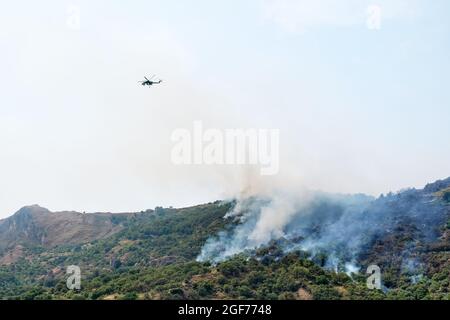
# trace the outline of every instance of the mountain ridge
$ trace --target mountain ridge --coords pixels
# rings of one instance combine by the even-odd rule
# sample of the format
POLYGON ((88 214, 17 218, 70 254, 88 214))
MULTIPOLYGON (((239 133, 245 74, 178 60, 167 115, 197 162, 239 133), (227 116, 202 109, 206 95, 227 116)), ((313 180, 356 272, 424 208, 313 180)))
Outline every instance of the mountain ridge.
MULTIPOLYGON (((381 196, 357 212, 345 212, 346 196, 331 197, 322 194, 306 216, 300 215, 285 231, 296 231, 295 237, 280 236, 261 246, 237 251, 226 259, 217 262, 197 260, 198 256, 211 240, 220 240, 223 246, 230 239, 219 236, 238 230, 246 221, 242 215, 229 215, 239 208, 245 212, 245 206, 238 206, 236 200, 220 201, 179 209, 158 207, 153 210, 121 214, 103 213, 85 214, 67 211, 56 213, 37 206, 24 207, 11 217, 0 221, 0 227, 10 239, 8 248, 0 257, 0 299, 256 299, 450 299, 450 188, 450 177, 429 184, 422 189, 407 189, 381 196), (371 264, 378 264, 382 270, 384 291, 370 291, 365 285, 365 269, 371 264), (68 290, 65 285, 66 275, 64 271, 68 265, 79 265, 83 275, 82 289, 77 291, 68 290), (344 240, 366 225, 373 226, 361 234, 367 238, 349 259, 344 240), (351 219, 366 217, 370 218, 360 225, 351 219), (338 238, 330 237, 330 230, 341 231, 338 238), (354 262, 355 268, 347 270, 346 262, 354 262), (319 246, 303 246, 304 240, 319 246), (327 261, 336 261, 332 268, 327 261)), ((351 206, 358 205, 359 201, 350 200, 351 206)))
POLYGON ((120 230, 120 226, 114 223, 113 216, 130 215, 133 213, 89 213, 87 214, 74 211, 65 211, 53 212, 38 205, 32 205, 23 207, 10 217, 0 220, 0 252, 13 247, 19 244, 24 245, 51 247, 61 245, 87 242, 112 235, 120 230))

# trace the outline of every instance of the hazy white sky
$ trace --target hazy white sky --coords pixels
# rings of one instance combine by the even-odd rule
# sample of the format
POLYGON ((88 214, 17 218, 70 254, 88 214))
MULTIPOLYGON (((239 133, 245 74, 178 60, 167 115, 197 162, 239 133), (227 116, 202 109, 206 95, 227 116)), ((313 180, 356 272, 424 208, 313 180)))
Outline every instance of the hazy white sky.
POLYGON ((182 206, 215 200, 233 193, 249 183, 301 186, 335 192, 366 192, 374 195, 410 186, 422 187, 425 183, 450 176, 450 91, 448 87, 450 80, 450 3, 445 0, 319 0, 179 1, 26 1, 2 2, 0 19, 0 217, 8 216, 24 205, 37 203, 52 210, 107 211, 141 210, 159 205, 182 206), (178 127, 191 128, 193 120, 201 120, 207 128, 280 128, 281 157, 280 176, 254 179, 243 167, 175 166, 170 162, 171 132, 178 127), (381 29, 367 29, 367 7, 377 5, 381 10, 381 29), (154 73, 165 80, 162 86, 147 89, 136 82, 154 73), (79 10, 79 30, 71 18, 79 10))

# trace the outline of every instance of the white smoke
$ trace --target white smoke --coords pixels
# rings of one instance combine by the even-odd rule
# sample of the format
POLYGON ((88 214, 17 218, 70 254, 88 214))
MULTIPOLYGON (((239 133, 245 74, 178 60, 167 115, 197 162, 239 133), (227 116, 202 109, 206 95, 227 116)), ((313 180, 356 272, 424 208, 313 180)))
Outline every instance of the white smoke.
MULTIPOLYGON (((294 239, 303 233, 307 234, 321 218, 318 212, 324 204, 330 206, 330 211, 326 212, 327 217, 322 217, 327 222, 340 218, 334 225, 326 226, 330 232, 322 235, 320 239, 306 239, 299 244, 293 243, 290 247, 286 245, 285 250, 300 249, 313 252, 319 252, 320 248, 329 246, 331 242, 343 241, 345 237, 345 231, 349 228, 341 228, 341 223, 348 223, 341 213, 346 210, 346 215, 350 215, 353 202, 358 203, 358 207, 372 199, 368 197, 359 198, 350 196, 338 196, 304 190, 298 193, 273 191, 272 196, 254 196, 238 199, 233 208, 224 218, 232 222, 230 228, 219 232, 215 237, 209 238, 196 260, 219 262, 244 251, 256 249, 278 239, 294 239)), ((360 245, 356 239, 351 239, 354 246, 360 245)), ((331 266, 336 263, 330 262, 331 266)))
POLYGON ((274 190, 263 195, 251 195, 247 193, 238 197, 233 207, 225 217, 229 223, 227 228, 207 240, 196 260, 218 263, 240 253, 253 250, 271 244, 274 240, 286 252, 297 250, 308 251, 313 259, 326 259, 320 262, 324 267, 345 272, 349 274, 357 272, 361 268, 358 264, 360 254, 370 247, 372 239, 389 233, 399 224, 412 224, 423 239, 429 240, 436 236, 434 232, 445 219, 442 203, 433 200, 435 191, 429 187, 422 190, 411 189, 376 199, 362 194, 350 195, 340 195, 302 190, 297 192, 274 190))

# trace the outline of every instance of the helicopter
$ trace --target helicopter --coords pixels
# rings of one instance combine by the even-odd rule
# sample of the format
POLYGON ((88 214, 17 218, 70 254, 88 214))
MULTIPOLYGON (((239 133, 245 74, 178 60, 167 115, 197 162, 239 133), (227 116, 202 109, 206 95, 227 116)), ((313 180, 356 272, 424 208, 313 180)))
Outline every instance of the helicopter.
POLYGON ((156 81, 156 79, 154 82, 153 78, 154 80, 155 75, 151 76, 149 80, 147 77, 143 77, 145 78, 145 81, 139 81, 143 86, 148 85, 149 87, 153 85, 154 84, 159 84, 163 81, 160 79, 156 81))

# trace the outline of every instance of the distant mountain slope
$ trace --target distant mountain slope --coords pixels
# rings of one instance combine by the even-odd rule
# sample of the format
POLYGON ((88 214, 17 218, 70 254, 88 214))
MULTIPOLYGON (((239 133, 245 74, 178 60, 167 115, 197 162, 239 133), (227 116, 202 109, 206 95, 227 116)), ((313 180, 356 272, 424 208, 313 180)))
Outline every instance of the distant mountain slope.
POLYGON ((58 212, 52 212, 37 205, 22 208, 12 216, 6 219, 0 220, 0 252, 18 245, 41 246, 49 248, 60 245, 75 244, 88 242, 107 237, 119 231, 122 227, 114 222, 114 217, 129 214, 121 214, 115 215, 108 213, 100 213, 84 214, 72 211, 58 212))

